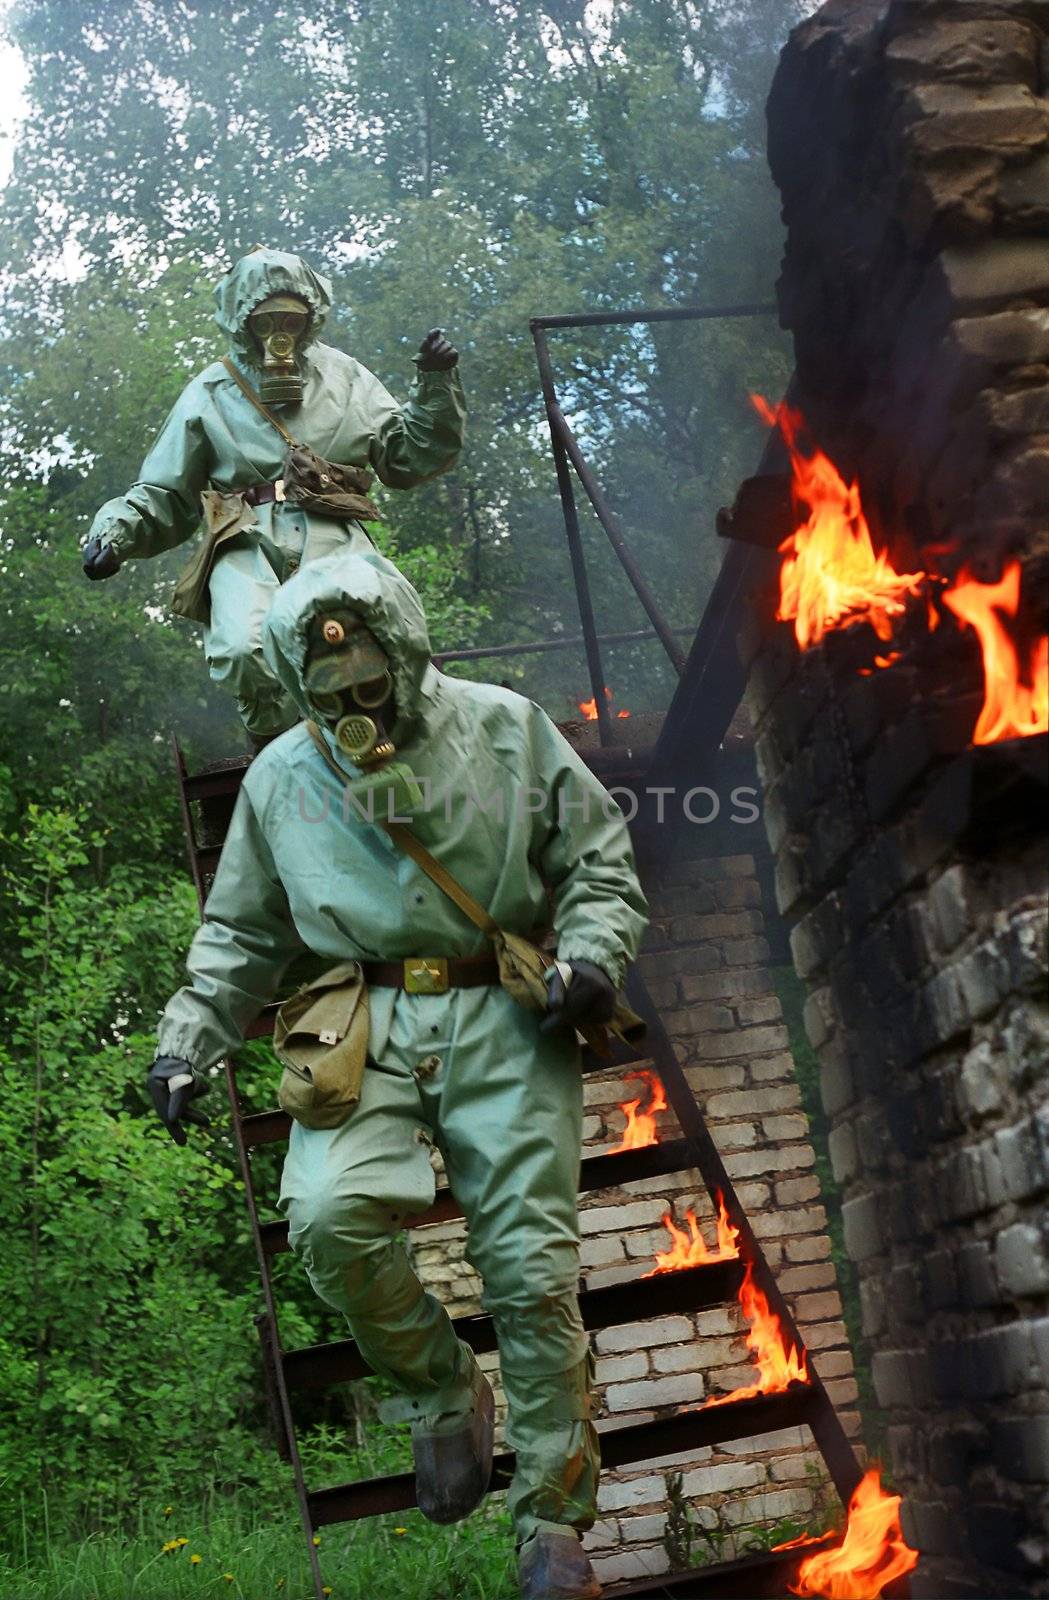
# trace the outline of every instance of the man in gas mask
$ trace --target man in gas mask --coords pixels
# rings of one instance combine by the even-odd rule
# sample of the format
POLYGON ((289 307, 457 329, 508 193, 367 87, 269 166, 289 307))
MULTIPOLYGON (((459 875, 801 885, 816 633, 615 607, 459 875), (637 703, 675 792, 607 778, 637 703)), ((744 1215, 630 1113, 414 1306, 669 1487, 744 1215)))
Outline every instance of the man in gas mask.
POLYGON ((594 1523, 599 1456, 592 1416, 593 1368, 577 1302, 582 1091, 576 1029, 605 1023, 647 920, 625 823, 616 805, 538 706, 508 690, 446 677, 433 668, 419 598, 401 575, 353 553, 307 565, 277 596, 263 630, 269 665, 307 719, 265 749, 247 772, 188 968, 191 980, 166 1006, 149 1082, 156 1109, 177 1143, 184 1143, 210 1068, 234 1049, 303 947, 328 965, 358 962, 369 1000, 367 1044, 351 1109, 338 1124, 293 1122, 279 1203, 317 1294, 344 1315, 366 1361, 401 1391, 384 1414, 411 1421, 419 1506, 442 1523, 468 1515, 487 1488, 492 1452, 492 1399, 488 1384, 439 1301, 424 1290, 398 1237, 406 1218, 427 1211, 436 1193, 428 1145, 436 1142, 468 1225, 467 1256, 479 1270, 496 1331, 517 1471, 507 1499, 520 1545, 519 1579, 526 1600, 589 1600, 600 1591, 577 1535, 594 1523), (557 943, 537 1006, 526 1010, 492 955, 499 947, 447 888, 448 874, 499 930, 523 937, 551 925, 557 943), (444 884, 382 824, 393 812, 444 873, 444 884), (386 783, 390 802, 368 810, 386 783))
POLYGON ((402 407, 359 361, 317 341, 331 306, 331 284, 294 255, 261 247, 239 261, 216 286, 216 320, 229 341, 229 355, 190 381, 142 465, 140 479, 125 495, 104 504, 93 521, 84 552, 84 572, 92 580, 110 578, 127 559, 151 557, 186 541, 204 517, 206 536, 175 590, 173 610, 204 624, 204 651, 213 679, 232 688, 249 734, 257 745, 292 725, 299 713, 266 666, 260 643, 263 619, 279 587, 302 564, 342 549, 373 549, 363 524, 380 516, 367 494, 373 472, 387 486, 405 490, 451 468, 461 450, 465 410, 455 348, 435 328, 414 357, 418 373, 409 399, 402 407))

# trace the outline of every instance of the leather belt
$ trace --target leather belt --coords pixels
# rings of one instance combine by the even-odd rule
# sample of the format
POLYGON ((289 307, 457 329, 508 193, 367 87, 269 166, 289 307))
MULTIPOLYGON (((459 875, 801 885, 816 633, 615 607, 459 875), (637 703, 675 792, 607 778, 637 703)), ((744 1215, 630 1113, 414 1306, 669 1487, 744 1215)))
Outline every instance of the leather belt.
POLYGON ((364 961, 360 963, 366 982, 370 985, 400 988, 410 993, 434 994, 443 993, 453 987, 495 986, 500 982, 498 964, 494 958, 482 956, 463 958, 418 957, 386 962, 364 961))
POLYGON ((282 502, 286 499, 284 480, 279 479, 274 481, 250 486, 245 489, 237 491, 242 495, 246 504, 253 507, 272 502, 282 502))

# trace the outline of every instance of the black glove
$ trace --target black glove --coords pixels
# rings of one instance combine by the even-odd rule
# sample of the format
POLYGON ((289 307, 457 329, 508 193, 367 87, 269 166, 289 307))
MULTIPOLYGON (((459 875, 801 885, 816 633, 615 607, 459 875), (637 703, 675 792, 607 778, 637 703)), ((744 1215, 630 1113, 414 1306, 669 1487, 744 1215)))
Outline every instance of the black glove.
POLYGON ((181 1120, 203 1127, 210 1127, 210 1120, 190 1102, 209 1092, 210 1084, 183 1059, 160 1056, 155 1059, 149 1072, 147 1082, 157 1114, 177 1144, 183 1147, 188 1141, 181 1120), (188 1075, 190 1081, 170 1089, 171 1079, 184 1078, 188 1075))
POLYGON ((118 572, 121 564, 120 557, 111 544, 105 544, 97 537, 91 539, 83 549, 83 570, 88 579, 95 581, 110 578, 118 572))
POLYGON ((539 1024, 541 1033, 548 1034, 560 1027, 596 1026, 611 1020, 615 1006, 616 991, 613 983, 601 968, 585 960, 573 960, 568 963, 573 976, 567 985, 556 967, 551 973, 547 987, 547 1013, 539 1024))
POLYGON ((459 359, 459 354, 455 347, 445 338, 441 329, 435 328, 429 331, 413 361, 421 371, 446 371, 455 367, 459 359))

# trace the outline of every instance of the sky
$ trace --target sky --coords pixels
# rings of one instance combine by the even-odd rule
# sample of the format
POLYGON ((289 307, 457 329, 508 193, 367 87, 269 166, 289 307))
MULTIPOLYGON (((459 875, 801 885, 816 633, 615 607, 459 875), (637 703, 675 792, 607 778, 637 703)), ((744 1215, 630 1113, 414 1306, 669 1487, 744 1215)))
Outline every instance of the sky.
POLYGON ((10 171, 14 140, 19 122, 25 110, 23 91, 26 74, 23 60, 19 52, 10 44, 0 41, 0 188, 6 184, 10 171))

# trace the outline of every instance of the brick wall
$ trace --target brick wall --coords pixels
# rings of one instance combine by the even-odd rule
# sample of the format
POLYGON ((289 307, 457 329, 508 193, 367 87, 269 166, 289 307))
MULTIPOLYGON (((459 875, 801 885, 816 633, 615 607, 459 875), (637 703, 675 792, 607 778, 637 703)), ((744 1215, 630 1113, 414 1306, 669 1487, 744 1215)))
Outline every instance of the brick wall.
MULTIPOLYGON (((1049 1554, 1049 1119, 1049 1014, 1046 1007, 1046 853, 1036 795, 1044 786, 1044 738, 966 751, 981 696, 976 641, 944 626, 873 678, 856 674, 873 641, 846 632, 801 656, 789 628, 772 624, 777 596, 759 595, 743 644, 779 909, 791 924, 794 963, 810 989, 805 1026, 817 1051, 848 1250, 858 1268, 877 1397, 888 1413, 891 1462, 909 1540, 921 1553, 914 1595, 1043 1595, 1049 1554)), ((770 157, 789 229, 779 304, 795 339, 801 404, 817 440, 860 487, 874 526, 896 539, 958 552, 988 582, 1013 555, 1023 566, 1021 629, 1043 624, 1049 521, 1049 9, 1044 0, 833 0, 791 36, 769 101, 770 157)))
MULTIPOLYGON (((811 1145, 779 1003, 770 977, 759 887, 751 854, 678 861, 645 878, 653 918, 640 963, 743 1204, 803 1332, 815 1364, 852 1435, 858 1434, 857 1392, 811 1145)), ((724 1559, 734 1551, 742 1525, 809 1519, 822 1492, 814 1470, 821 1465, 807 1429, 798 1428, 752 1440, 741 1440, 602 1477, 601 1520, 586 1542, 602 1581, 668 1570, 663 1541, 667 1510, 664 1472, 682 1471, 684 1493, 724 1559)), ((602 1428, 666 1414, 753 1381, 738 1307, 722 1307, 606 1329, 594 1335, 602 1428)), ((696 1174, 686 1172, 587 1194, 581 1199, 582 1287, 641 1279, 670 1240, 659 1219, 669 1207, 680 1221, 692 1205, 714 1246, 713 1212, 696 1174)), ((462 1224, 449 1224, 417 1231, 412 1245, 420 1273, 457 1313, 477 1310, 480 1284, 462 1258, 462 1224)), ((585 1151, 597 1154, 619 1142, 625 1122, 619 1103, 638 1096, 639 1086, 604 1072, 585 1081, 585 1151)), ((680 1133, 669 1111, 659 1117, 662 1138, 680 1133)))

